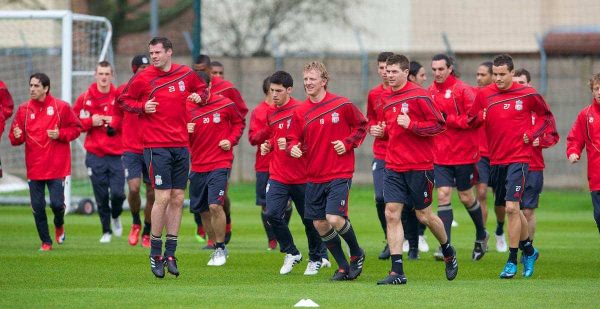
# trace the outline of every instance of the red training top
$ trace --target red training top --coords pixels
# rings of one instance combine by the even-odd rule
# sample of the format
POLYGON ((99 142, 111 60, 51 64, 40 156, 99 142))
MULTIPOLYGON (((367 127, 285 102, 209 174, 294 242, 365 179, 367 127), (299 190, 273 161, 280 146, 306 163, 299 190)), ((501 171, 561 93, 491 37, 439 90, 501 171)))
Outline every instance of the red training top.
POLYGON ((490 165, 504 165, 514 163, 530 163, 531 159, 533 140, 547 132, 555 131, 556 125, 552 114, 544 99, 534 88, 514 83, 506 90, 500 90, 495 83, 481 89, 476 98, 472 108, 469 112, 469 121, 471 125, 484 124, 488 141, 490 160, 490 165), (532 112, 539 116, 536 125, 532 125, 531 118, 532 112), (524 143, 524 133, 528 137, 529 143, 524 143))
POLYGON ((308 98, 301 106, 297 107, 294 113, 287 138, 288 142, 288 153, 294 145, 301 143, 300 147, 306 157, 307 163, 307 182, 318 183, 323 183, 338 179, 352 178, 355 162, 354 149, 360 146, 366 135, 367 120, 357 107, 346 98, 327 92, 324 98, 320 102, 314 103, 308 98), (337 140, 343 141, 346 151, 343 155, 338 155, 332 143, 337 140))
MULTIPOLYGON (((385 121, 383 115, 383 104, 380 98, 385 91, 383 83, 369 90, 367 101, 367 107, 366 114, 368 121, 368 131, 371 126, 376 125, 380 123, 385 121)), ((384 160, 386 155, 387 139, 380 137, 375 137, 373 144, 373 153, 375 159, 384 160)))
POLYGON ((385 162, 388 169, 398 172, 433 170, 434 154, 433 136, 445 131, 445 124, 442 115, 436 108, 434 103, 427 90, 411 82, 407 82, 405 86, 398 90, 386 94, 383 98, 384 105, 383 109, 386 122, 385 132, 389 140, 385 162), (405 114, 411 118, 408 128, 401 127, 397 121, 399 115, 405 114))
POLYGON ((269 139, 271 146, 271 153, 272 155, 269 168, 270 178, 279 182, 286 184, 302 184, 307 182, 306 169, 306 158, 303 156, 298 159, 291 157, 286 151, 286 149, 281 150, 278 146, 277 140, 281 138, 286 138, 295 109, 302 105, 303 103, 291 97, 290 100, 283 106, 270 109, 268 116, 268 124, 271 130, 272 134, 269 139))
POLYGON ((237 145, 244 129, 244 124, 234 102, 220 95, 211 95, 207 104, 198 104, 188 101, 187 105, 188 111, 188 122, 195 124, 194 132, 190 134, 190 142, 191 170, 195 172, 207 172, 222 168, 231 168, 234 157, 233 152, 233 146, 237 145), (219 146, 219 142, 225 139, 231 141, 231 148, 228 150, 224 150, 219 146))
POLYGON ((267 140, 271 132, 268 126, 267 119, 267 115, 273 107, 265 101, 263 101, 255 107, 251 114, 249 131, 248 135, 248 139, 251 145, 256 146, 255 165, 255 172, 269 172, 269 162, 271 158, 271 152, 263 156, 260 151, 260 145, 266 140, 267 140))
POLYGON ((125 111, 141 115, 142 139, 144 148, 171 147, 187 147, 189 143, 187 129, 187 118, 186 105, 187 97, 192 93, 198 93, 204 103, 208 99, 207 86, 189 67, 173 63, 169 71, 165 72, 151 66, 136 74, 129 82, 118 99, 119 104, 125 111), (150 98, 159 103, 154 113, 145 113, 144 108, 146 103, 150 98))
MULTIPOLYGON (((143 154, 142 133, 141 115, 125 112, 122 106, 116 104, 113 112, 111 125, 115 130, 120 131, 121 135, 123 148, 124 152, 127 152, 139 154, 143 154)), ((117 88, 117 96, 118 98, 125 88, 127 84, 124 84, 117 88)))
POLYGON ((71 174, 71 157, 70 142, 78 137, 81 131, 81 124, 68 103, 55 98, 48 92, 44 101, 31 100, 20 105, 11 125, 9 136, 12 145, 20 145, 25 143, 25 160, 27 171, 27 178, 31 180, 45 180, 63 178, 71 174), (54 140, 49 137, 47 130, 51 130, 59 128, 59 138, 54 140), (20 138, 16 138, 13 131, 18 126, 23 132, 20 138))
POLYGON ((0 80, 0 139, 4 130, 5 122, 12 116, 14 108, 14 104, 13 99, 4 82, 0 80))
POLYGON ((233 101, 236 105, 240 113, 241 117, 245 119, 248 112, 248 108, 239 91, 235 87, 232 83, 222 78, 214 75, 211 79, 211 94, 218 94, 228 98, 233 101))
POLYGON ((466 84, 452 75, 451 75, 442 83, 433 82, 429 89, 430 93, 436 105, 437 110, 444 115, 446 126, 446 130, 434 137, 434 160, 435 164, 444 165, 459 165, 476 163, 479 159, 479 145, 474 142, 477 138, 477 131, 469 126, 468 121, 467 112, 471 109, 475 95, 472 87, 466 84))
POLYGON ((78 115, 82 125, 82 132, 87 132, 84 144, 86 151, 100 157, 108 155, 122 155, 123 151, 121 134, 120 130, 115 130, 115 135, 111 136, 107 135, 107 127, 109 123, 105 122, 100 126, 92 126, 92 119, 93 115, 108 116, 112 116, 114 112, 115 106, 116 91, 115 87, 111 84, 108 93, 101 93, 98 89, 96 83, 92 83, 88 89, 78 97, 73 108, 76 115, 78 115))
POLYGON ((600 191, 600 106, 600 102, 593 98, 592 104, 584 108, 578 115, 568 135, 567 140, 566 154, 568 158, 572 154, 577 154, 581 159, 581 153, 584 147, 586 148, 587 158, 588 163, 587 167, 589 187, 590 191, 600 191))

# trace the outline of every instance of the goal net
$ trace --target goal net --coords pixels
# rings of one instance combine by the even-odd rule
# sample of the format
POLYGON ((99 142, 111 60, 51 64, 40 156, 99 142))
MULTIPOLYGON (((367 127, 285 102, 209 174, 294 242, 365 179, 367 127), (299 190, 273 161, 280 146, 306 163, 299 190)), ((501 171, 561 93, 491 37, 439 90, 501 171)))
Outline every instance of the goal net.
MULTIPOLYGON (((75 14, 70 11, 0 11, 0 28, 2 32, 0 43, 0 80, 4 81, 13 97, 15 104, 15 112, 19 105, 29 99, 29 76, 37 71, 45 73, 50 77, 52 94, 70 103, 92 83, 95 67, 99 61, 106 60, 113 62, 113 55, 111 45, 112 27, 109 21, 104 17, 75 14)), ((77 194, 87 197, 93 197, 84 165, 85 152, 82 146, 83 135, 72 144, 72 175, 67 183, 66 196, 67 207, 71 207, 71 202, 77 202, 77 194), (75 189, 71 195, 71 187, 75 189)), ((22 180, 27 179, 24 161, 24 146, 13 147, 8 140, 6 131, 1 141, 0 155, 5 176, 2 182, 6 183, 8 178, 13 182, 18 182, 14 176, 22 180)), ((28 197, 21 192, 3 192, 0 188, 0 203, 17 204, 24 200, 28 204, 28 197)), ((19 186, 14 183, 3 187, 12 189, 19 186)), ((7 131, 13 117, 7 121, 5 129, 7 131)))

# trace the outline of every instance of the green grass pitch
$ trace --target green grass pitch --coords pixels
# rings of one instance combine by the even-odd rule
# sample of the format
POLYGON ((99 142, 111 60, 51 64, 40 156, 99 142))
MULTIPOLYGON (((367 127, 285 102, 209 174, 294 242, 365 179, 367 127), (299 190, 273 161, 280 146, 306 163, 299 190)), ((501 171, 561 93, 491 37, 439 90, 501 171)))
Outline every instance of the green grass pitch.
MULTIPOLYGON (((67 239, 64 245, 55 244, 52 252, 38 252, 39 242, 30 209, 26 207, 0 207, 0 260, 5 267, 0 278, 0 307, 99 307, 103 308, 126 307, 237 307, 241 308, 292 307, 301 299, 309 298, 324 308, 380 308, 417 306, 422 307, 518 307, 522 308, 559 307, 598 308, 600 304, 600 238, 593 220, 589 192, 546 191, 542 194, 535 245, 541 251, 533 279, 523 279, 520 274, 512 280, 500 280, 498 276, 508 254, 495 252, 494 239, 490 239, 490 250, 480 262, 470 261, 474 237, 474 228, 466 211, 454 200, 455 218, 460 224, 453 231, 453 242, 458 251, 459 275, 452 283, 445 279, 443 263, 434 261, 430 253, 422 253, 419 261, 404 261, 408 284, 404 286, 377 286, 376 281, 384 277, 389 269, 389 262, 376 259, 384 244, 374 205, 372 187, 355 185, 351 192, 350 215, 360 243, 365 248, 367 256, 362 275, 353 282, 331 282, 329 278, 335 269, 324 268, 317 276, 302 276, 306 265, 307 247, 301 224, 295 212, 291 225, 295 240, 305 258, 290 274, 283 276, 278 273, 284 255, 276 251, 266 251, 267 243, 260 220, 258 207, 254 206, 254 184, 231 184, 230 191, 233 207, 233 237, 229 247, 230 256, 225 267, 206 267, 210 252, 202 250, 193 236, 194 228, 192 216, 185 209, 177 253, 181 275, 178 279, 169 275, 162 280, 154 278, 149 269, 148 251, 140 246, 133 248, 128 245, 126 236, 115 238, 111 244, 99 244, 101 231, 97 213, 92 216, 67 215, 66 220, 67 239)), ((487 227, 492 234, 495 227, 495 217, 491 208, 487 227)), ((131 216, 125 211, 123 218, 125 234, 129 231, 131 216)), ((427 230, 428 242, 432 249, 438 244, 427 230)))

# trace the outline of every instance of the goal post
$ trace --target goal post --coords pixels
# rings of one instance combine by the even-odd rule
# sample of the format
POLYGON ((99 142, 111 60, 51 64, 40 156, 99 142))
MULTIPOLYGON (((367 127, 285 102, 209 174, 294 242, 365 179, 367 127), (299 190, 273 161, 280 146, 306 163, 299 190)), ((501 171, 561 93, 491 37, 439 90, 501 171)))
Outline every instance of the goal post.
MULTIPOLYGON (((51 91, 63 100, 72 104, 77 96, 86 89, 93 80, 96 63, 105 60, 113 62, 113 54, 111 45, 112 33, 112 25, 106 17, 77 14, 69 10, 20 10, 4 11, 0 10, 0 28, 3 32, 0 42, 0 80, 4 80, 15 101, 15 113, 19 104, 28 100, 28 76, 36 72, 45 72, 51 79, 51 91)), ((73 201, 71 191, 71 178, 86 179, 87 175, 84 166, 85 151, 80 137, 73 145, 72 150, 71 176, 67 177, 65 185, 65 203, 70 211, 73 201)), ((25 171, 22 147, 11 147, 6 137, 2 139, 1 155, 5 172, 25 177, 25 171)), ((3 193, 3 197, 10 197, 10 193, 3 193)))

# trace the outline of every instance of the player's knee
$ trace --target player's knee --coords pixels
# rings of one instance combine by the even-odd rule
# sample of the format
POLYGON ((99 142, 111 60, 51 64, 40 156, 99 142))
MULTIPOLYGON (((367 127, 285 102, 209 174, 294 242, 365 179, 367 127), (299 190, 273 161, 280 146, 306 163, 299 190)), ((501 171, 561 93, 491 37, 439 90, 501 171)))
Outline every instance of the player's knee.
POLYGON ((385 212, 385 217, 387 222, 396 223, 400 221, 401 214, 398 208, 396 207, 386 207, 385 212))
POLYGON ((518 214, 518 213, 520 210, 518 203, 515 204, 511 203, 507 203, 507 204, 505 207, 505 211, 507 215, 511 215, 518 214))
POLYGON ((437 189, 437 191, 439 204, 446 204, 450 203, 450 199, 452 190, 450 187, 441 187, 437 189))

